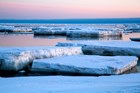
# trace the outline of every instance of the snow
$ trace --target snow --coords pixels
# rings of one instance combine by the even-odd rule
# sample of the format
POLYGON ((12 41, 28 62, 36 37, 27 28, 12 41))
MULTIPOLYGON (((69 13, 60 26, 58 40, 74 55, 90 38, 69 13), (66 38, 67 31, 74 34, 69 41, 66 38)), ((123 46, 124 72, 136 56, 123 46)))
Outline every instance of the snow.
POLYGON ((139 42, 127 41, 81 41, 83 42, 79 41, 81 42, 77 41, 79 42, 59 42, 56 46, 81 46, 84 53, 87 54, 101 55, 105 55, 112 56, 119 55, 134 56, 140 57, 140 44, 139 42))
POLYGON ((43 59, 35 60, 33 62, 32 69, 38 71, 44 71, 61 72, 78 73, 83 74, 100 75, 107 75, 116 74, 120 74, 126 71, 131 69, 132 68, 137 65, 138 58, 133 56, 115 56, 111 57, 107 56, 102 56, 84 55, 78 55, 74 56, 68 56, 56 57, 47 59, 43 59))
POLYGON ((29 77, 23 77, 5 78, 0 78, 0 85, 1 83, 0 89, 0 93, 43 93, 41 92, 48 93, 139 93, 140 91, 140 73, 135 73, 137 74, 130 74, 120 75, 110 76, 92 77, 87 77, 89 76, 84 77, 80 77, 62 76, 47 76, 29 77))
POLYGON ((61 47, 0 47, 0 70, 13 71, 18 71, 23 69, 27 69, 32 63, 32 62, 34 59, 47 58, 58 56, 67 55, 75 55, 82 54, 81 48, 79 47, 65 47, 67 48, 61 47))

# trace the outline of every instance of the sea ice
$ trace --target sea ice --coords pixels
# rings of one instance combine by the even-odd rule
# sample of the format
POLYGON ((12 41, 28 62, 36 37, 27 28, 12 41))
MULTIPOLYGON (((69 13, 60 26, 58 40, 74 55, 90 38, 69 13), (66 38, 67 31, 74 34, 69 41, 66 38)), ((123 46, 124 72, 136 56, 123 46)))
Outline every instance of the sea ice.
POLYGON ((118 26, 120 25, 75 25, 77 24, 73 25, 59 26, 55 25, 57 26, 50 26, 46 27, 48 26, 44 27, 45 26, 41 27, 43 26, 37 28, 33 30, 35 35, 61 35, 74 36, 72 37, 76 36, 80 36, 82 37, 87 36, 85 37, 89 36, 91 37, 106 36, 121 36, 122 34, 123 29, 120 27, 118 26))
POLYGON ((117 31, 105 30, 101 31, 103 30, 90 30, 84 29, 86 30, 75 30, 69 31, 67 32, 67 36, 74 37, 99 37, 112 36, 120 36, 121 38, 122 34, 122 31, 117 31))
POLYGON ((66 48, 62 47, 0 47, 0 70, 9 71, 18 71, 20 70, 29 68, 32 63, 33 60, 35 59, 48 58, 57 56, 70 55, 75 55, 82 54, 81 48, 79 47, 64 47, 66 48))
POLYGON ((132 68, 137 65, 138 58, 133 56, 111 56, 113 57, 106 56, 102 56, 84 55, 77 55, 73 56, 68 56, 56 57, 47 59, 43 59, 35 60, 33 61, 32 70, 35 71, 58 72, 74 73, 83 74, 100 75, 105 75, 120 74, 126 71, 131 69, 132 68))
POLYGON ((77 41, 79 42, 60 42, 56 45, 59 46, 66 46, 64 47, 71 46, 81 46, 84 54, 102 55, 111 56, 121 55, 130 56, 135 56, 140 57, 140 44, 139 42, 127 41, 79 41, 81 42, 77 41))

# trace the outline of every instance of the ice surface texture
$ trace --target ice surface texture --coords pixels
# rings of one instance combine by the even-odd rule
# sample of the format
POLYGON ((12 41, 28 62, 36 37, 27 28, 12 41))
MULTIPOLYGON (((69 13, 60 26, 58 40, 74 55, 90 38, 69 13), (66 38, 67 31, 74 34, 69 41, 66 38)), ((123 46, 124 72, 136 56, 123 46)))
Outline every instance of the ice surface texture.
POLYGON ((79 41, 81 42, 77 41, 79 42, 60 42, 56 45, 59 46, 81 46, 84 54, 100 55, 113 56, 117 56, 119 55, 124 56, 122 55, 129 56, 135 56, 140 57, 140 44, 139 42, 127 41, 79 41))
POLYGON ((65 47, 67 48, 61 47, 16 47, 18 48, 14 47, 13 48, 11 47, 0 47, 0 70, 13 71, 18 71, 24 69, 28 69, 32 63, 33 60, 35 59, 48 58, 57 56, 68 55, 75 55, 82 54, 81 48, 79 47, 65 47))
POLYGON ((126 71, 131 69, 132 68, 137 65, 138 58, 133 56, 111 56, 113 57, 106 56, 102 56, 84 55, 74 55, 72 56, 67 56, 57 57, 46 59, 44 59, 34 60, 32 67, 33 70, 40 71, 44 71, 61 72, 76 73, 83 74, 100 75, 105 75, 120 74, 126 71))

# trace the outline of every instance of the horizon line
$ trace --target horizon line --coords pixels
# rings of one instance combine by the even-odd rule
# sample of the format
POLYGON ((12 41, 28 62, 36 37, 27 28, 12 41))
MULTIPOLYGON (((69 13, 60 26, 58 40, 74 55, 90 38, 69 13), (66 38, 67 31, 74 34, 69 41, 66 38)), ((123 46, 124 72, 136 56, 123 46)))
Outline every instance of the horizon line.
POLYGON ((32 19, 28 18, 30 19, 24 18, 26 19, 22 18, 24 19, 12 19, 14 18, 8 19, 1 19, 0 17, 0 20, 68 20, 73 19, 71 20, 75 19, 79 20, 77 19, 140 19, 140 17, 129 17, 127 18, 59 18, 49 19, 45 18, 47 19, 41 19, 35 18, 37 19, 32 19))

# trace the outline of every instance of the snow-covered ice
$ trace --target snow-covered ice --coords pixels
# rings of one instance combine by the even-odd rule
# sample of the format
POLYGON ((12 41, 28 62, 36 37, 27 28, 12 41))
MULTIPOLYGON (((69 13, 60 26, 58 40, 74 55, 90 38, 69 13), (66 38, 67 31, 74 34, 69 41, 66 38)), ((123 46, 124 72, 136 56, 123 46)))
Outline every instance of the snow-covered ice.
POLYGON ((126 27, 124 29, 126 30, 123 32, 140 32, 140 24, 125 24, 124 26, 126 27))
POLYGON ((81 24, 77 25, 76 24, 74 25, 70 25, 56 26, 58 25, 54 26, 41 26, 33 30, 35 35, 60 35, 75 36, 82 36, 80 37, 86 36, 90 36, 94 37, 101 36, 120 36, 122 35, 122 31, 123 31, 122 27, 118 25, 108 25, 110 24, 106 25, 79 25, 81 24))
POLYGON ((5 78, 0 78, 0 93, 43 93, 41 92, 48 93, 139 93, 140 91, 140 73, 135 73, 137 74, 130 74, 120 75, 110 76, 92 77, 81 77, 63 76, 47 76, 29 77, 23 77, 5 78))
POLYGON ((42 28, 37 28, 34 30, 33 31, 35 35, 66 35, 66 31, 68 30, 66 30, 62 27, 40 27, 42 28))
POLYGON ((82 29, 78 30, 67 30, 63 29, 62 31, 62 29, 58 30, 54 29, 36 29, 38 30, 34 30, 34 34, 37 35, 65 35, 73 37, 78 37, 76 36, 85 37, 89 36, 92 37, 96 37, 111 36, 121 36, 122 35, 122 31, 112 31, 108 30, 110 31, 106 30, 103 31, 99 30, 89 30, 85 29, 81 30, 82 29))
POLYGON ((33 61, 32 70, 40 71, 44 71, 61 72, 76 73, 83 74, 100 75, 107 75, 116 74, 120 74, 126 71, 131 69, 132 68, 137 65, 138 58, 133 56, 111 56, 113 57, 106 56, 102 56, 84 55, 77 55, 73 56, 68 56, 56 57, 47 59, 43 59, 35 60, 33 61))
POLYGON ((112 56, 119 55, 134 56, 140 57, 140 44, 139 42, 127 41, 79 41, 75 42, 60 42, 56 45, 59 46, 81 46, 83 51, 83 53, 88 54, 103 55, 112 56))
POLYGON ((30 65, 34 59, 47 58, 58 56, 67 55, 75 55, 82 54, 81 48, 79 47, 0 47, 0 70, 12 71, 16 71, 28 68, 29 64, 30 65))
POLYGON ((32 32, 32 28, 30 27, 16 27, 16 25, 9 26, 7 25, 0 25, 0 32, 32 32))
POLYGON ((5 26, 1 25, 0 26, 0 32, 5 32, 3 31, 11 32, 12 32, 12 31, 14 28, 14 26, 9 26, 3 25, 5 26))
POLYGON ((98 37, 111 36, 120 36, 121 38, 122 34, 122 31, 118 31, 104 30, 104 28, 102 32, 102 30, 89 30, 86 29, 82 30, 77 30, 67 31, 67 36, 74 37, 78 37, 76 36, 80 37, 78 36, 83 37, 98 37))

